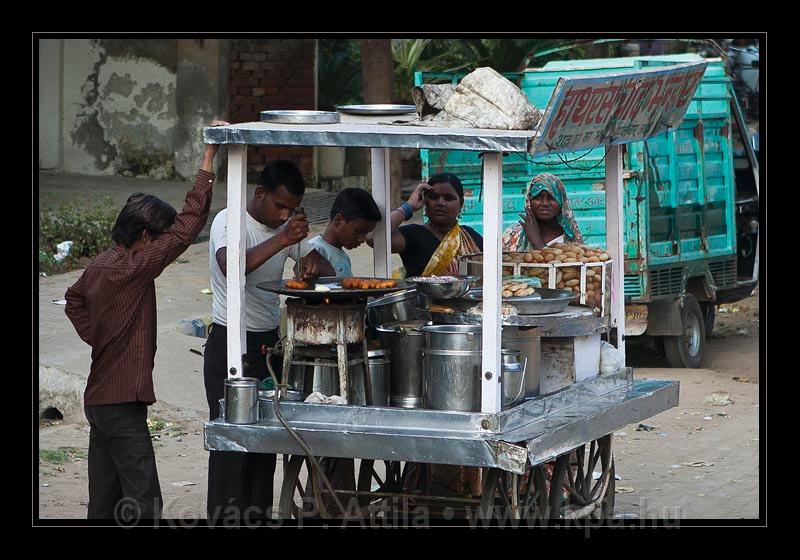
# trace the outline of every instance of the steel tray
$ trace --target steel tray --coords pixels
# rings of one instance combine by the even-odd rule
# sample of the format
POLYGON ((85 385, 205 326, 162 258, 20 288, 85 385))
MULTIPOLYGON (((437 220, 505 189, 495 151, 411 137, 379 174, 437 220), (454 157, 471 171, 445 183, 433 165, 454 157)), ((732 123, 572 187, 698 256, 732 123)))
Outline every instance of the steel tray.
MULTIPOLYGON (((410 287, 404 280, 396 280, 397 285, 391 288, 360 290, 341 288, 341 282, 345 277, 323 277, 314 279, 308 279, 304 281, 314 286, 323 285, 330 287, 330 291, 318 291, 314 289, 304 290, 287 288, 285 284, 287 280, 282 280, 263 282, 255 286, 260 289, 278 294, 314 300, 326 300, 363 299, 369 297, 376 297, 406 289, 410 287)), ((381 280, 389 280, 391 279, 375 278, 381 280)))
POLYGON ((336 112, 305 110, 270 110, 260 112, 262 122, 285 124, 331 124, 340 122, 340 115, 336 112))
MULTIPOLYGON (((514 305, 517 309, 520 315, 546 315, 562 312, 575 298, 579 297, 579 293, 564 290, 541 288, 536 288, 536 294, 539 294, 540 298, 532 297, 508 297, 502 298, 502 302, 514 305)), ((460 299, 471 301, 476 303, 482 301, 482 289, 472 289, 460 299)))
POLYGON ((361 115, 400 115, 416 113, 416 109, 415 105, 387 104, 361 104, 359 105, 348 105, 336 106, 337 110, 342 113, 361 115))

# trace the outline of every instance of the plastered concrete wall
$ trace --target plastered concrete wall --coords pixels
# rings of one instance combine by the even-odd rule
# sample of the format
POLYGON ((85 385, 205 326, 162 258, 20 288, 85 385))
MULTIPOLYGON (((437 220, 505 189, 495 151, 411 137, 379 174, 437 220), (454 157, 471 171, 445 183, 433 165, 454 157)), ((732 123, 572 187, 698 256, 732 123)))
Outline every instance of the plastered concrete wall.
MULTIPOLYGON (((89 175, 116 175, 158 178, 192 178, 201 161, 203 148, 200 130, 215 117, 235 122, 259 119, 258 111, 268 108, 315 108, 315 41, 275 39, 39 39, 39 169, 89 175)), ((269 159, 286 158, 295 160, 307 176, 312 176, 314 167, 313 152, 310 148, 276 149, 269 159)), ((250 163, 255 173, 263 166, 265 155, 254 147, 250 163)), ((218 172, 225 170, 226 151, 222 150, 217 160, 218 172)))
POLYGON ((177 124, 175 101, 177 70, 177 45, 175 40, 66 39, 64 45, 63 98, 64 102, 63 141, 63 170, 70 173, 99 174, 169 178, 175 176, 175 128, 177 124))
POLYGON ((61 163, 61 126, 62 112, 61 108, 62 92, 61 74, 63 51, 63 44, 61 40, 43 40, 39 42, 38 99, 39 121, 38 125, 39 139, 39 168, 47 170, 57 169, 61 163))
MULTIPOLYGON (((229 41, 210 39, 177 40, 177 88, 176 97, 177 123, 175 134, 175 166, 178 175, 185 178, 192 177, 200 164, 204 148, 202 141, 201 129, 214 119, 225 117, 228 99, 227 87, 229 41)), ((226 157, 227 150, 221 150, 216 162, 221 168, 226 157)))

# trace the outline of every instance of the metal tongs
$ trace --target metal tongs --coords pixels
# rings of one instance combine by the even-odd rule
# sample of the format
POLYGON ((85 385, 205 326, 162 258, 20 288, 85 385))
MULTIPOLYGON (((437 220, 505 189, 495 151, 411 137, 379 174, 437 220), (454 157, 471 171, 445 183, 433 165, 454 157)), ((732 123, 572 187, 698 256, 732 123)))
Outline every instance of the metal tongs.
MULTIPOLYGON (((295 264, 296 262, 295 271, 295 280, 302 281, 301 275, 300 258, 300 248, 301 240, 296 245, 296 253, 295 264)), ((298 206, 294 211, 294 215, 305 215, 304 207, 298 206)))

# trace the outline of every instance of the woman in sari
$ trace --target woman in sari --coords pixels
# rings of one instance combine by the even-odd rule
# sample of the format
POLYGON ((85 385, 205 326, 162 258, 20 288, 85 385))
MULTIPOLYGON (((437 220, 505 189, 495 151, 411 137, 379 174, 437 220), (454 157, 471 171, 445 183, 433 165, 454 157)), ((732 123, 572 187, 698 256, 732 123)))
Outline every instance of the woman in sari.
POLYGON ((503 251, 524 251, 534 249, 542 249, 546 246, 558 243, 573 242, 582 243, 583 239, 573 214, 563 183, 554 174, 542 173, 533 178, 526 192, 525 214, 519 214, 522 219, 518 224, 507 229, 503 237, 503 251))
MULTIPOLYGON (((483 239, 473 228, 459 225, 458 218, 464 203, 464 193, 462 184, 458 177, 448 172, 431 176, 427 183, 420 183, 405 203, 391 213, 392 240, 392 253, 399 253, 408 277, 455 275, 459 274, 458 257, 482 252, 483 239), (411 218, 414 213, 424 207, 428 220, 424 225, 416 224, 400 225, 411 218)), ((432 487, 449 494, 472 496, 480 494, 480 468, 446 465, 429 465, 429 480, 432 487)), ((367 244, 373 245, 372 237, 368 235, 367 244)))
MULTIPOLYGON (((449 173, 441 173, 431 177, 427 183, 419 183, 407 201, 391 213, 392 240, 392 253, 399 253, 408 277, 416 276, 453 275, 458 274, 458 257, 482 251, 483 238, 472 228, 459 225, 458 218, 464 203, 464 195, 463 186, 457 176, 449 173), (424 207, 428 220, 424 225, 416 224, 400 225, 405 221, 411 219, 414 213, 424 207)), ((367 243, 372 246, 371 236, 367 243)))

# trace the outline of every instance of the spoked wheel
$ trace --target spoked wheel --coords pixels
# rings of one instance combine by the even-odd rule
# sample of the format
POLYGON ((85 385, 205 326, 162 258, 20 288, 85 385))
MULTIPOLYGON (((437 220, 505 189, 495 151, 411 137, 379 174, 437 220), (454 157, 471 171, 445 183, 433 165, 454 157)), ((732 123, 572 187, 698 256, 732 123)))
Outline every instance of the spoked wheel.
MULTIPOLYGON (((349 512, 349 496, 338 496, 347 512, 341 512, 330 495, 320 475, 312 476, 313 469, 310 461, 305 455, 293 455, 284 464, 284 471, 279 506, 279 516, 283 519, 305 517, 320 517, 325 518, 340 517, 349 512)), ((354 469, 354 461, 350 459, 326 458, 317 458, 328 479, 335 490, 343 490, 352 492, 355 488, 354 469)))
POLYGON ((310 501, 312 494, 309 482, 308 475, 311 469, 308 459, 302 455, 284 456, 283 478, 279 502, 279 515, 280 519, 300 518, 302 514, 310 513, 312 509, 310 501))
POLYGON ((543 465, 539 465, 530 468, 527 474, 523 476, 498 469, 488 469, 485 473, 483 484, 480 508, 478 514, 481 519, 522 519, 527 520, 540 519, 547 519, 550 514, 549 486, 547 478, 547 471, 543 465))
POLYGON ((358 492, 358 502, 362 517, 373 515, 378 511, 383 511, 385 515, 399 515, 404 507, 410 507, 416 505, 415 493, 424 492, 427 482, 427 465, 408 462, 402 463, 398 461, 383 461, 383 473, 379 472, 377 466, 380 462, 364 459, 360 463, 357 488, 358 492), (391 493, 395 496, 386 496, 391 493))
POLYGON ((558 458, 553 469, 552 488, 564 490, 550 493, 550 506, 553 517, 569 519, 591 518, 596 519, 609 519, 613 517, 615 493, 615 476, 612 449, 612 433, 603 437, 558 458), (599 473, 596 478, 594 472, 599 473))
POLYGON ((368 496, 361 496, 364 494, 373 492, 384 493, 398 493, 402 491, 403 487, 403 473, 400 462, 392 461, 383 461, 384 467, 384 474, 382 475, 376 470, 376 461, 367 459, 362 459, 360 463, 357 485, 357 490, 359 494, 358 502, 361 507, 366 506, 374 500, 368 496))

